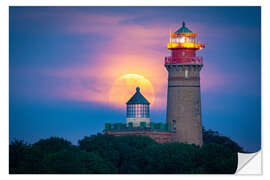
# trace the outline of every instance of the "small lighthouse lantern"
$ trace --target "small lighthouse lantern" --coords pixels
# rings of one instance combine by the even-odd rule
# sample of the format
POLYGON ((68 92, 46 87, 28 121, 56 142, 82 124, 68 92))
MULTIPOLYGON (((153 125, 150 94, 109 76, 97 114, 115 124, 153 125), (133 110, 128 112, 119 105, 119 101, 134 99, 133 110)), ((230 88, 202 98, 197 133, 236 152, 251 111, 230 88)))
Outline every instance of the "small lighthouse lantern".
POLYGON ((126 122, 128 126, 129 124, 130 126, 131 122, 133 127, 138 127, 144 124, 148 127, 150 126, 151 119, 150 116, 150 107, 149 109, 150 104, 146 98, 141 94, 140 89, 138 86, 136 89, 136 93, 132 96, 126 104, 127 105, 126 116, 126 122))
POLYGON ((182 25, 183 26, 174 33, 170 33, 170 42, 168 45, 168 49, 181 48, 190 48, 201 49, 205 47, 205 44, 199 43, 198 43, 196 39, 197 35, 197 33, 194 33, 185 26, 185 22, 183 22, 182 25))

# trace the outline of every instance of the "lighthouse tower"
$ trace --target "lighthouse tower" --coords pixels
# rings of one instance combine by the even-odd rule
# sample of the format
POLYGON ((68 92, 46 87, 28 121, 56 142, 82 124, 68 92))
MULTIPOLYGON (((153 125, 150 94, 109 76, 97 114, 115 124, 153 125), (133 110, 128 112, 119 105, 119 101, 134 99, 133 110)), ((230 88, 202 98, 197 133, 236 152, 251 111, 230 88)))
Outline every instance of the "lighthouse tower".
POLYGON ((196 38, 197 34, 188 29, 183 21, 182 27, 174 33, 170 33, 170 43, 168 44, 168 48, 171 52, 171 56, 165 58, 165 66, 168 72, 168 81, 167 104, 167 123, 171 123, 171 128, 175 130, 174 141, 181 142, 185 142, 191 144, 202 145, 202 134, 201 111, 200 82, 200 71, 203 66, 203 61, 202 57, 196 56, 196 51, 201 49, 205 47, 205 45, 197 42, 196 38))

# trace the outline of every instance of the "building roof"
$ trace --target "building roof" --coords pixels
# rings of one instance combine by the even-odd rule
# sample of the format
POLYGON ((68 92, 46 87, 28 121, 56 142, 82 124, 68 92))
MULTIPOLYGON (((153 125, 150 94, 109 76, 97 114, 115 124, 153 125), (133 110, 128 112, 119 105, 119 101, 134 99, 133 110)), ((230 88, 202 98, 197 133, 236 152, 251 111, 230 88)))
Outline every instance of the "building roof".
POLYGON ((192 31, 185 27, 185 22, 183 22, 182 25, 183 26, 174 33, 194 33, 192 31))
POLYGON ((146 98, 140 93, 140 89, 138 86, 136 89, 136 93, 132 96, 126 104, 148 104, 148 105, 150 104, 146 98))

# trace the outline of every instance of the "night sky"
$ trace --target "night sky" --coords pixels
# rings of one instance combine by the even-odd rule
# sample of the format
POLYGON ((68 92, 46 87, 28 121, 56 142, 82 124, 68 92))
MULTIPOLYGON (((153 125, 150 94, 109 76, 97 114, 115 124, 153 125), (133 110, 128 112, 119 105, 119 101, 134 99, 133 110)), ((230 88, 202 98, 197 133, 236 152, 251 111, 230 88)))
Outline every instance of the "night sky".
POLYGON ((206 44, 206 48, 197 53, 204 58, 204 66, 201 72, 202 120, 204 128, 215 130, 239 143, 246 150, 253 152, 259 150, 261 146, 261 24, 260 7, 30 7, 10 7, 9 43, 10 53, 9 59, 10 83, 10 117, 9 126, 10 140, 20 139, 32 144, 42 138, 56 136, 65 138, 76 144, 79 139, 102 131, 105 122, 125 122, 125 104, 117 107, 108 100, 111 89, 115 80, 125 74, 138 74, 143 76, 152 83, 155 94, 155 101, 151 106, 151 117, 154 122, 166 122, 167 71, 164 66, 164 57, 169 55, 166 45, 169 41, 169 31, 176 31, 185 20, 187 27, 198 34, 198 39, 206 44))

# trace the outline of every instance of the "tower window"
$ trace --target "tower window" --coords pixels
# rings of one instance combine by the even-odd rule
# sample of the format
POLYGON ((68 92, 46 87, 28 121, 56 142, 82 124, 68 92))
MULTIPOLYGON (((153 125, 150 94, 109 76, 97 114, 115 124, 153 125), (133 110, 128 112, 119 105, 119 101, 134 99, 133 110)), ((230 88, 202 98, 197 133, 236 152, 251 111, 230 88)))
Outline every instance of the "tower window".
POLYGON ((173 120, 173 130, 176 130, 176 122, 177 121, 173 120))
POLYGON ((185 69, 185 79, 188 79, 188 71, 189 70, 185 69))
POLYGON ((201 113, 201 109, 200 102, 198 100, 196 103, 195 111, 198 115, 199 114, 201 113))
POLYGON ((185 51, 183 51, 182 54, 182 56, 185 56, 185 51))

